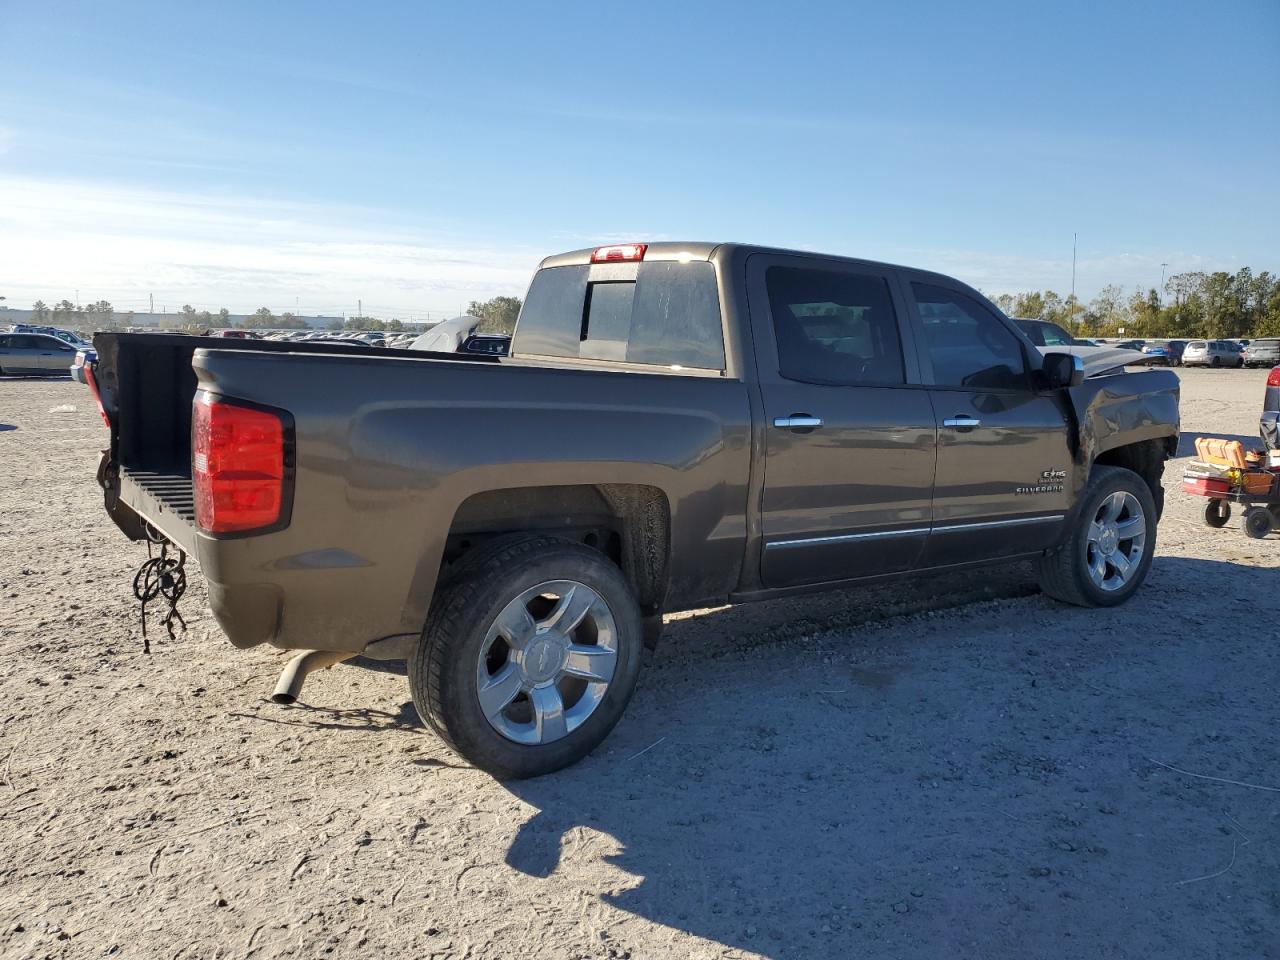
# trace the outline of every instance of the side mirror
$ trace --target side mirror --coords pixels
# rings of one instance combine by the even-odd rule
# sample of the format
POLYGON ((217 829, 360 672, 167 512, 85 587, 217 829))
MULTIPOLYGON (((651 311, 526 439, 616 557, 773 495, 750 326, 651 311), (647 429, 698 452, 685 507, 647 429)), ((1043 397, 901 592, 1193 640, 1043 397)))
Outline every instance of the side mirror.
POLYGON ((1084 364, 1081 358, 1073 354, 1063 353, 1047 353, 1044 358, 1042 370, 1046 383, 1051 390, 1079 386, 1085 378, 1084 364))

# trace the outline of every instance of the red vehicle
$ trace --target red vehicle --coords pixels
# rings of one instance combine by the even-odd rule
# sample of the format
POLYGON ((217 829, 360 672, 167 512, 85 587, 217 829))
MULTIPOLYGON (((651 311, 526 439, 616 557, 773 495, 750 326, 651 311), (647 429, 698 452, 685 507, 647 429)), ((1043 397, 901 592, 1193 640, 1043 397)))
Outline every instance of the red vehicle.
POLYGON ((1280 450, 1280 365, 1270 371, 1264 396, 1264 406, 1260 421, 1260 434, 1267 450, 1280 450))
POLYGON ((216 337, 236 339, 258 339, 256 335, 248 330, 238 329, 227 329, 223 330, 211 330, 207 335, 212 337, 216 337))

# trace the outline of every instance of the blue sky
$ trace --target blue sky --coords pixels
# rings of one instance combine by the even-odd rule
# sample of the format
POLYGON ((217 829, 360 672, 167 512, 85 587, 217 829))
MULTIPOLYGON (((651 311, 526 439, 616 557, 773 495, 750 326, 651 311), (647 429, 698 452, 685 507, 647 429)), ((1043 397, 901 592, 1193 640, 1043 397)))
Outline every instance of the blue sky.
POLYGON ((991 292, 1070 286, 1072 231, 1080 232, 1078 291, 1088 298, 1106 283, 1154 286, 1162 269, 1280 269, 1280 2, 1156 3, 516 3, 62 3, 55 0, 0 0, 0 291, 12 306, 76 296, 138 308, 152 292, 164 306, 350 312, 400 316, 451 313, 469 299, 521 292, 541 255, 600 242, 652 238, 756 241, 908 263, 952 273, 991 292))

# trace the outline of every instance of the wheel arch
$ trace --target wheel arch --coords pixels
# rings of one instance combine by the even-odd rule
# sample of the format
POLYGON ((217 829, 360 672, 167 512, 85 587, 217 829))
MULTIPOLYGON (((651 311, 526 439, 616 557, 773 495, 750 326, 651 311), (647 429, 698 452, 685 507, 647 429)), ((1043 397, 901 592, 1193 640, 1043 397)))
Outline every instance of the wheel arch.
POLYGON ((460 503, 451 518, 437 575, 437 583, 447 579, 451 569, 471 552, 491 540, 518 534, 553 534, 598 549, 618 565, 634 590, 642 613, 647 617, 660 615, 668 586, 671 531, 671 506, 667 494, 656 486, 638 483, 598 483, 590 484, 527 486, 492 489, 473 493, 460 503))
POLYGON ((1115 466, 1130 470, 1142 478, 1150 490, 1157 509, 1157 517, 1162 515, 1164 503, 1164 491, 1161 483, 1165 461, 1176 453, 1177 436, 1150 438, 1112 446, 1097 453, 1091 463, 1090 472, 1097 466, 1115 466))

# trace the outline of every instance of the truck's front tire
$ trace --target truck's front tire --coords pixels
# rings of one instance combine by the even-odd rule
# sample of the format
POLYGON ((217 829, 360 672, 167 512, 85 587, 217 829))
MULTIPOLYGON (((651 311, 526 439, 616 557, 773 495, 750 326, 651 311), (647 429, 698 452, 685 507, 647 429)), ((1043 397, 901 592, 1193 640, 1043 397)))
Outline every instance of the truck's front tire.
POLYGON ((1127 600, 1146 579, 1155 548, 1157 512, 1150 488, 1135 472, 1116 466, 1095 466, 1074 518, 1073 527, 1058 546, 1039 559, 1038 570, 1042 592, 1061 601, 1087 607, 1114 606, 1127 600))
POLYGON ((417 711, 453 749, 472 764, 500 778, 516 779, 542 775, 572 764, 592 751, 614 728, 634 690, 640 667, 643 633, 639 608, 626 578, 604 554, 583 545, 551 536, 533 536, 482 553, 441 587, 433 603, 418 649, 409 663, 410 688, 417 711))

